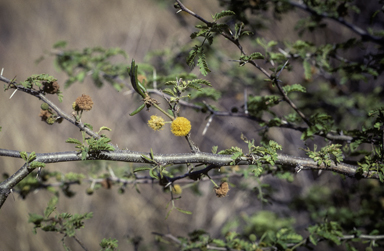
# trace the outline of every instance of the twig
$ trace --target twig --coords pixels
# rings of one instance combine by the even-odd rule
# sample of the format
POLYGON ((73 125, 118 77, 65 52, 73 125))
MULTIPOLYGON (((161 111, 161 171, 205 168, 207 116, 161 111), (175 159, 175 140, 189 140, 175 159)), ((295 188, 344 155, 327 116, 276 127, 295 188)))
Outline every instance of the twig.
POLYGON ((83 244, 76 236, 75 234, 73 237, 78 244, 84 249, 82 250, 88 251, 88 250, 83 244))
POLYGON ((330 16, 326 13, 319 13, 312 9, 308 6, 304 4, 301 4, 297 2, 291 0, 287 2, 297 8, 299 8, 312 14, 313 15, 319 16, 324 18, 328 18, 333 20, 343 25, 362 37, 363 40, 369 40, 376 43, 380 45, 384 44, 384 39, 370 34, 366 31, 359 27, 346 21, 346 20, 341 17, 334 17, 330 16))
MULTIPOLYGON (((181 10, 186 12, 191 15, 200 20, 209 26, 212 26, 214 23, 208 21, 198 15, 184 6, 181 2, 180 0, 176 0, 179 5, 179 6, 181 10)), ((232 36, 227 34, 223 32, 219 33, 226 38, 236 45, 239 49, 244 56, 245 54, 241 45, 238 40, 233 38, 232 36)))

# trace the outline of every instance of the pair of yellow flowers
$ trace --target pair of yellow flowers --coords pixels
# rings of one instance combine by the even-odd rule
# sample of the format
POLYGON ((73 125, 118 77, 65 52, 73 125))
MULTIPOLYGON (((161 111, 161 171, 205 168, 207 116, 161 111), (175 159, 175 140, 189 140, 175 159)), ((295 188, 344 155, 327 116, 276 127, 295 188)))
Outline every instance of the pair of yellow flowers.
MULTIPOLYGON (((171 126, 171 132, 176 136, 187 136, 191 129, 191 124, 189 120, 183 117, 177 117, 176 119, 172 121, 171 126)), ((166 122, 165 123, 164 119, 158 116, 154 115, 152 115, 150 120, 148 122, 149 127, 156 131, 162 129, 166 122)))

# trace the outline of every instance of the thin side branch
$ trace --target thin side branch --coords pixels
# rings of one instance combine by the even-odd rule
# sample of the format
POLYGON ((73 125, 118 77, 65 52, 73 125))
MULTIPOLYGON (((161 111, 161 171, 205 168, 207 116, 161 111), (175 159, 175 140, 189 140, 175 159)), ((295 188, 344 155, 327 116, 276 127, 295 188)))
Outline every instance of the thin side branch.
MULTIPOLYGON (((99 135, 87 127, 82 123, 78 121, 72 116, 69 115, 60 109, 60 108, 47 98, 40 92, 36 90, 27 88, 21 85, 19 85, 15 82, 4 77, 0 75, 0 81, 2 81, 12 86, 9 87, 29 94, 39 99, 48 104, 50 108, 54 110, 57 114, 59 116, 68 121, 79 128, 81 131, 85 131, 88 135, 97 139, 101 138, 100 137, 99 135)), ((113 147, 117 148, 116 146, 113 147)))
POLYGON ((303 10, 312 14, 313 15, 320 16, 324 18, 328 18, 333 20, 343 25, 362 37, 363 40, 367 40, 371 41, 380 45, 384 45, 384 39, 380 37, 374 36, 368 33, 368 32, 361 28, 351 23, 347 22, 344 18, 340 17, 334 17, 330 16, 326 13, 319 13, 304 4, 299 4, 301 3, 297 2, 290 0, 292 1, 288 1, 289 4, 295 7, 303 10))

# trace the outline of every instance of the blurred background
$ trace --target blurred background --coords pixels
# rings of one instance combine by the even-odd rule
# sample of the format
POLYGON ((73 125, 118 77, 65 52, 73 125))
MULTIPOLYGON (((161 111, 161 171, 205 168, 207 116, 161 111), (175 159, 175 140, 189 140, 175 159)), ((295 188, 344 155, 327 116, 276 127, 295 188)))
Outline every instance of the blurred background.
MULTIPOLYGON (((11 80, 15 76, 19 82, 34 74, 46 73, 57 78, 60 85, 68 78, 54 67, 53 57, 48 57, 38 64, 34 63, 38 58, 51 50, 53 44, 60 40, 67 41, 69 49, 80 49, 97 46, 108 48, 119 47, 128 53, 128 59, 116 57, 115 61, 129 64, 132 58, 140 63, 148 62, 150 53, 168 48, 175 51, 190 43, 190 35, 194 30, 193 26, 198 23, 193 17, 183 14, 175 14, 172 1, 140 0, 48 1, 44 0, 28 1, 17 0, 9 1, 2 0, 0 4, 0 68, 4 68, 3 75, 11 80)), ((229 197, 215 198, 212 183, 204 181, 199 184, 200 197, 185 189, 181 200, 176 201, 178 207, 193 212, 190 216, 175 211, 165 220, 170 194, 163 192, 161 187, 156 184, 143 184, 138 187, 141 193, 137 193, 134 187, 129 185, 124 194, 119 194, 116 187, 98 190, 91 196, 86 195, 85 190, 90 184, 83 184, 72 188, 76 195, 69 199, 61 194, 56 212, 83 213, 93 211, 93 219, 86 221, 84 230, 78 232, 77 236, 91 251, 100 249, 98 244, 104 237, 118 238, 120 250, 134 250, 131 238, 142 237, 139 250, 152 250, 155 244, 153 232, 183 236, 195 229, 205 229, 216 237, 220 236, 220 230, 228 220, 245 212, 251 214, 262 209, 270 209, 283 215, 289 213, 288 208, 277 203, 272 209, 256 200, 257 195, 241 187, 257 187, 257 181, 233 178, 231 182, 238 185, 230 190, 229 197)), ((92 124, 96 132, 103 125, 113 130, 106 133, 119 148, 147 152, 152 148, 156 153, 190 152, 184 138, 174 138, 169 131, 154 132, 145 125, 150 116, 157 113, 153 110, 131 117, 127 115, 138 107, 138 95, 124 95, 107 84, 97 89, 88 78, 82 84, 78 83, 67 89, 62 88, 64 99, 60 104, 55 96, 48 97, 69 115, 73 101, 83 94, 90 95, 95 103, 93 109, 83 115, 82 121, 92 124)), ((64 143, 68 137, 82 139, 78 128, 67 122, 50 126, 43 122, 39 116, 41 102, 34 97, 18 92, 9 100, 12 91, 0 92, 0 125, 2 129, 0 136, 0 148, 40 153, 49 152, 74 151, 73 145, 64 143)), ((24 200, 16 194, 11 194, 0 211, 0 250, 64 250, 60 243, 61 235, 39 231, 33 235, 33 225, 27 222, 29 213, 42 213, 53 194, 42 190, 29 195, 24 200)), ((206 124, 206 116, 184 107, 180 115, 190 118, 192 125, 192 138, 202 151, 210 152, 212 147, 218 145, 220 150, 240 144, 240 132, 247 132, 247 137, 258 139, 258 124, 239 118, 220 117, 214 119, 205 136, 201 136, 206 124)), ((231 52, 235 59, 240 55, 226 39, 218 39, 214 42, 223 48, 228 48, 228 55, 221 55, 224 60, 220 62, 220 71, 212 73, 209 78, 214 87, 227 90, 221 103, 211 103, 221 110, 228 111, 234 106, 241 107, 244 101, 242 82, 235 83, 219 73, 238 66, 229 60, 231 52)), ((322 185, 329 185, 335 176, 326 174, 314 180, 312 173, 301 172, 290 186, 290 190, 281 189, 289 183, 281 179, 274 184, 279 199, 283 202, 290 197, 290 192, 305 193, 305 189, 315 182, 322 185)), ((300 132, 270 129, 270 136, 283 146, 284 153, 299 156, 304 154, 298 148, 306 146, 299 140, 300 132)), ((271 29, 259 32, 267 39, 283 39, 292 36, 292 28, 299 17, 289 15, 283 22, 268 19, 271 29)), ((209 20, 211 15, 222 10, 216 0, 202 1, 187 0, 183 2, 195 12, 209 20)), ((92 165, 80 163, 59 163, 47 165, 47 169, 65 173, 76 172, 87 174, 92 165)), ((23 165, 23 161, 1 157, 0 162, 0 173, 12 174, 23 165)), ((338 26, 321 35, 309 35, 312 40, 320 42, 330 36, 337 40, 341 34, 352 35, 347 29, 338 26)), ((302 73, 285 76, 285 81, 293 83, 303 79, 302 73)), ((126 168, 128 164, 103 162, 97 164, 106 170, 107 166, 126 168)), ((73 240, 68 239, 66 244, 74 250, 81 250, 73 240)), ((255 73, 249 78, 263 79, 260 73, 255 73)), ((254 51, 251 44, 246 44, 246 52, 254 51)), ((189 70, 201 77, 197 68, 189 70)), ((351 181, 338 181, 337 186, 351 181)))

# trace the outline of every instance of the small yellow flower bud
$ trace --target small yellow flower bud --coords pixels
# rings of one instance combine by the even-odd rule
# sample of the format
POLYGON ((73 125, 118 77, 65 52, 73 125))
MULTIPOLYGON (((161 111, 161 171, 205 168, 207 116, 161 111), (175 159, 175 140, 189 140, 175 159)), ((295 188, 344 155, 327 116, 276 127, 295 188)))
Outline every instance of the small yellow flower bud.
POLYGON ((189 120, 183 117, 178 117, 172 122, 171 127, 171 132, 176 136, 187 136, 191 129, 191 124, 189 120))
POLYGON ((158 116, 152 115, 150 120, 148 122, 148 126, 154 130, 154 131, 161 130, 165 123, 163 118, 162 118, 158 116))
POLYGON ((76 102, 73 102, 72 105, 72 109, 75 111, 79 111, 79 109, 77 107, 76 102))
POLYGON ((178 195, 182 193, 182 187, 181 189, 180 185, 177 184, 173 186, 172 191, 174 193, 178 195))

